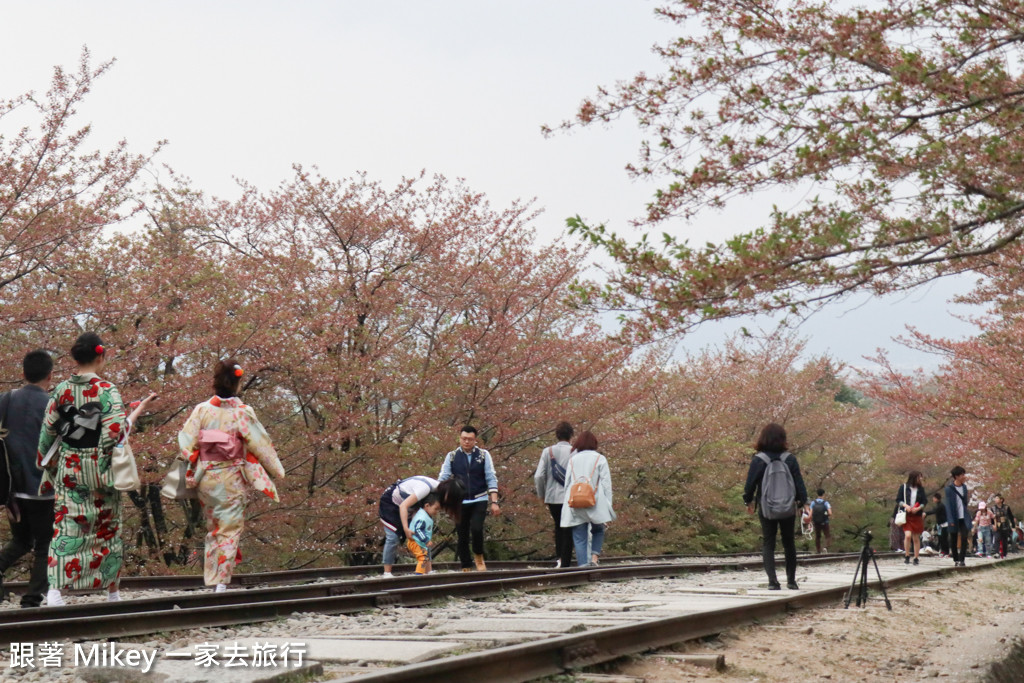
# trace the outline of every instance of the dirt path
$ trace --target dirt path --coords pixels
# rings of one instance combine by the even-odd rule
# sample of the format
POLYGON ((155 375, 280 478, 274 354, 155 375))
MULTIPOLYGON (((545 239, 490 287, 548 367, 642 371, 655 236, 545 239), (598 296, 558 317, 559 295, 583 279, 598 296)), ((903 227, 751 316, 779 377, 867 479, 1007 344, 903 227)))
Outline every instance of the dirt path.
POLYGON ((992 662, 1002 659, 1015 643, 1024 643, 1024 567, 1016 565, 951 577, 892 592, 893 612, 887 611, 882 600, 872 600, 867 609, 835 608, 802 611, 772 623, 729 630, 715 640, 678 646, 673 652, 724 654, 728 670, 720 673, 649 655, 622 662, 607 672, 640 677, 653 682, 711 680, 724 682, 773 682, 787 680, 863 681, 873 683, 939 678, 950 681, 981 681, 992 662))

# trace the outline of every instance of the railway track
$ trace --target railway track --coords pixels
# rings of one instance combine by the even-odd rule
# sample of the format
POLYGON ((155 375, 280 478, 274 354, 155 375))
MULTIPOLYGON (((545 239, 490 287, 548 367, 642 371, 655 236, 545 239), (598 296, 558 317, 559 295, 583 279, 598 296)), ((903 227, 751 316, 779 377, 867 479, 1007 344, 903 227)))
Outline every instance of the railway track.
MULTIPOLYGON (((811 585, 809 590, 773 592, 763 591, 711 589, 704 595, 722 597, 727 604, 744 594, 746 604, 733 605, 725 604, 721 608, 696 609, 686 614, 664 615, 671 607, 647 618, 639 616, 630 623, 589 628, 581 633, 558 634, 525 642, 359 674, 358 669, 349 669, 348 673, 355 674, 350 680, 366 683, 399 683, 444 680, 453 683, 487 681, 495 683, 517 683, 562 673, 683 642, 716 635, 732 627, 773 619, 795 610, 839 605, 850 588, 847 575, 842 580, 826 586, 811 585)), ((931 567, 906 567, 899 561, 883 567, 884 586, 891 589, 967 572, 980 571, 1001 564, 1022 562, 1024 557, 997 562, 972 563, 966 568, 952 567, 947 559, 931 567)), ((633 596, 657 602, 661 597, 648 592, 633 596)), ((879 587, 876 579, 868 582, 877 594, 879 587)), ((460 635, 456 630, 448 636, 457 639, 460 635)), ((666 606, 683 602, 667 600, 666 606)))
MULTIPOLYGON (((357 565, 250 573, 236 573, 232 580, 232 586, 245 587, 290 584, 323 580, 348 579, 383 573, 383 565, 357 565)), ((131 576, 122 578, 120 584, 123 590, 188 590, 205 588, 201 574, 153 576, 131 576)), ((617 564, 634 562, 708 560, 708 555, 690 554, 676 555, 628 556, 610 557, 604 560, 604 564, 617 564)), ((488 561, 489 570, 496 571, 549 567, 550 561, 488 561)), ((416 564, 398 564, 393 567, 393 574, 413 575, 416 564)), ((751 553, 714 554, 715 559, 725 561, 735 558, 755 558, 751 553)), ((433 568, 438 571, 459 571, 459 563, 435 563, 433 568)), ((18 592, 27 588, 27 582, 23 581, 5 582, 5 588, 18 592)))
MULTIPOLYGON (((471 599, 487 598, 510 591, 538 591, 586 586, 594 582, 667 577, 724 570, 760 569, 761 560, 747 555, 717 557, 713 562, 689 557, 670 562, 635 564, 624 558, 593 568, 548 569, 522 566, 529 563, 496 563, 494 572, 439 572, 423 577, 409 573, 387 579, 377 577, 359 580, 323 580, 338 574, 350 575, 349 567, 290 574, 293 584, 214 593, 207 591, 110 602, 91 602, 64 606, 0 611, 0 642, 115 638, 202 627, 227 626, 272 620, 298 613, 349 614, 391 606, 417 607, 452 597, 471 599), (514 568, 496 569, 511 564, 514 568)), ((804 567, 850 560, 853 555, 803 556, 799 561, 804 567)), ((262 578, 262 584, 285 580, 285 571, 245 576, 249 585, 262 578)), ((193 580, 186 585, 194 587, 195 577, 182 577, 193 580)))
MULTIPOLYGON (((682 642, 710 636, 735 626, 768 620, 795 610, 841 604, 858 555, 801 556, 801 591, 766 591, 760 558, 743 555, 715 558, 671 557, 672 561, 607 563, 597 567, 556 570, 518 562, 483 573, 439 572, 426 577, 403 575, 389 579, 329 580, 333 572, 250 574, 246 583, 267 579, 260 586, 218 594, 205 591, 130 600, 119 603, 93 602, 57 608, 0 611, 0 642, 92 641, 150 634, 149 644, 164 642, 165 654, 187 642, 267 639, 281 641, 283 636, 309 644, 308 658, 323 662, 327 677, 351 676, 366 683, 409 681, 527 681, 682 642), (374 642, 403 651, 434 645, 458 654, 431 652, 429 661, 410 663, 377 659, 376 650, 355 656, 350 649, 374 642), (519 623, 532 620, 555 630, 543 633, 516 633, 519 623), (490 611, 495 633, 474 633, 482 628, 474 610, 490 611), (334 656, 325 649, 329 643, 349 643, 348 652, 334 656), (430 616, 442 613, 469 609, 469 616, 430 616), (291 574, 292 585, 271 585, 291 574), (511 628, 506 637, 496 631, 511 628)), ((1001 564, 990 561, 972 561, 967 568, 954 568, 948 560, 928 559, 919 567, 908 567, 888 553, 878 555, 887 589, 1001 564)), ((360 577, 380 570, 373 567, 356 568, 360 577)), ((869 582, 877 595, 877 579, 869 582)))

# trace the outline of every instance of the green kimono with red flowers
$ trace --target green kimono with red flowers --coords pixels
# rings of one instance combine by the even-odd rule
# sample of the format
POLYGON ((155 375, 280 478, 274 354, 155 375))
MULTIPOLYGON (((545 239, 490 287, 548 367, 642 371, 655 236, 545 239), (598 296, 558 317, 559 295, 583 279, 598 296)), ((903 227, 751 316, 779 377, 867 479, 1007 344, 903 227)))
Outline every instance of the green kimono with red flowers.
POLYGON ((63 441, 43 472, 40 495, 53 491, 55 497, 55 522, 54 535, 49 547, 48 568, 49 588, 54 589, 99 589, 117 586, 122 565, 123 551, 120 532, 121 516, 121 493, 112 486, 111 451, 125 435, 127 425, 125 409, 117 387, 91 373, 73 376, 57 386, 49 401, 40 435, 37 458, 39 465, 57 437, 58 406, 70 404, 80 407, 88 403, 100 403, 99 442, 95 448, 73 448, 63 441))

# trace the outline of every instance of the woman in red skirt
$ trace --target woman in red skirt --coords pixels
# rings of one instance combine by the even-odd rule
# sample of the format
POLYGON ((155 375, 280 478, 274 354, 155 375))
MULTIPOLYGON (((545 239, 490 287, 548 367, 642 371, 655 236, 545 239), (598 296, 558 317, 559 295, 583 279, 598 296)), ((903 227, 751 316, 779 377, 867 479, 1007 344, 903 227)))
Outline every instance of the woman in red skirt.
POLYGON ((911 471, 908 475, 907 481, 900 486, 897 495, 897 508, 906 511, 906 522, 903 527, 904 535, 905 563, 909 564, 911 560, 911 546, 913 549, 913 564, 918 565, 921 542, 921 534, 924 528, 924 505, 926 501, 926 495, 923 485, 923 474, 919 471, 911 471))

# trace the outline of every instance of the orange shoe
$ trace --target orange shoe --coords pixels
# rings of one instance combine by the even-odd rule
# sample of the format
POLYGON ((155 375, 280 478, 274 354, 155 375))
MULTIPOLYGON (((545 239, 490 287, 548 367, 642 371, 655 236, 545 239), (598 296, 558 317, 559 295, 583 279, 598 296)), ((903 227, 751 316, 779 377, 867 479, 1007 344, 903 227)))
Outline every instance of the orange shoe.
POLYGON ((486 566, 483 554, 474 555, 474 559, 477 571, 486 571, 486 566))

